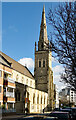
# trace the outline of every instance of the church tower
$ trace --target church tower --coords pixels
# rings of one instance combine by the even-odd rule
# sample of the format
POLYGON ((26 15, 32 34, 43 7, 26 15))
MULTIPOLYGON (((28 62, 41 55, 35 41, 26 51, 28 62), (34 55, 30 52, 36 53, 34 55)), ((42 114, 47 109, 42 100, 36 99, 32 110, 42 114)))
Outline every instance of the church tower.
POLYGON ((51 52, 48 47, 49 45, 49 41, 47 35, 47 29, 46 22, 45 11, 45 7, 43 7, 42 18, 40 29, 40 34, 38 44, 38 51, 36 48, 36 41, 35 44, 35 62, 34 75, 35 79, 36 87, 38 90, 43 91, 48 93, 48 104, 50 104, 51 109, 53 106, 53 80, 52 65, 52 59, 51 52))

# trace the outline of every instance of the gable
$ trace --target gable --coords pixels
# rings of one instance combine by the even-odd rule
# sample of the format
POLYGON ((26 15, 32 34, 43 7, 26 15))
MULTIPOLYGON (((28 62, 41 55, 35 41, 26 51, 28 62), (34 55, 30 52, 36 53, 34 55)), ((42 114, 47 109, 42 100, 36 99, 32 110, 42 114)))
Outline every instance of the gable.
POLYGON ((0 63, 5 65, 11 67, 11 63, 8 62, 4 57, 0 55, 0 63))
MULTIPOLYGON (((30 77, 30 78, 34 79, 34 77, 30 71, 29 71, 27 67, 25 67, 13 59, 8 56, 2 52, 0 50, 0 56, 1 54, 2 58, 0 58, 2 62, 2 64, 4 64, 10 67, 13 67, 11 68, 25 75, 26 76, 30 77)), ((1 63, 1 62, 0 61, 0 63, 1 63)))

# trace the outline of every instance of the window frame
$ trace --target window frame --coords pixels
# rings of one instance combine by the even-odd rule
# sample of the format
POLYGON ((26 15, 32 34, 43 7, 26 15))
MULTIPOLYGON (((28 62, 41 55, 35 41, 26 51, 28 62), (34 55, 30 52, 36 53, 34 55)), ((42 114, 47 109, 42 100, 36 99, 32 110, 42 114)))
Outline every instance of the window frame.
POLYGON ((39 60, 39 68, 41 68, 41 60, 39 60))
POLYGON ((43 60, 43 67, 45 67, 45 60, 43 60))

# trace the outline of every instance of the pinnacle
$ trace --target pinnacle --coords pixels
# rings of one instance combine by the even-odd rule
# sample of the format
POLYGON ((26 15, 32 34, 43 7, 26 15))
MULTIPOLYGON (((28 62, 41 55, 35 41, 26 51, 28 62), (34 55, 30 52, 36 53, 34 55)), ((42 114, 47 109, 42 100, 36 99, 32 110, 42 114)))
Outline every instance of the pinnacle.
POLYGON ((43 12, 45 12, 45 5, 43 5, 43 12))
POLYGON ((46 45, 44 44, 49 42, 47 36, 47 32, 46 23, 45 10, 45 4, 43 7, 42 18, 41 22, 40 31, 39 41, 38 46, 39 44, 38 49, 38 50, 42 50, 47 49, 46 45))

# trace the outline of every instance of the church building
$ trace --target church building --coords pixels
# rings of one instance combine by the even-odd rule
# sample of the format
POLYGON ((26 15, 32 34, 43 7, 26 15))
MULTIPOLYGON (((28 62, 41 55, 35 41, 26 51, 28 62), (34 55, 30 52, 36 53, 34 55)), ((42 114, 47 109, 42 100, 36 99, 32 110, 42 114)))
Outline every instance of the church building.
POLYGON ((49 45, 49 41, 47 35, 47 30, 45 12, 45 7, 43 7, 42 17, 40 29, 40 34, 38 44, 38 47, 35 41, 35 59, 34 76, 28 69, 28 68, 22 65, 8 56, 2 52, 0 52, 0 106, 2 106, 4 110, 5 113, 12 112, 20 113, 24 113, 26 108, 28 108, 30 114, 31 113, 39 113, 43 111, 44 108, 46 110, 44 111, 52 110, 55 106, 55 101, 54 88, 53 79, 52 62, 52 54, 48 47, 49 45), (37 47, 39 48, 37 50, 36 46, 37 47))
POLYGON ((45 11, 45 7, 43 7, 42 18, 40 29, 40 34, 38 44, 38 51, 36 48, 36 41, 35 44, 35 64, 34 75, 36 87, 38 89, 41 91, 45 91, 44 92, 48 93, 48 101, 49 107, 53 108, 54 93, 53 90, 54 90, 53 85, 54 87, 53 83, 53 79, 52 64, 52 57, 51 53, 52 54, 50 50, 49 49, 49 41, 47 35, 47 29, 46 22, 45 11))

